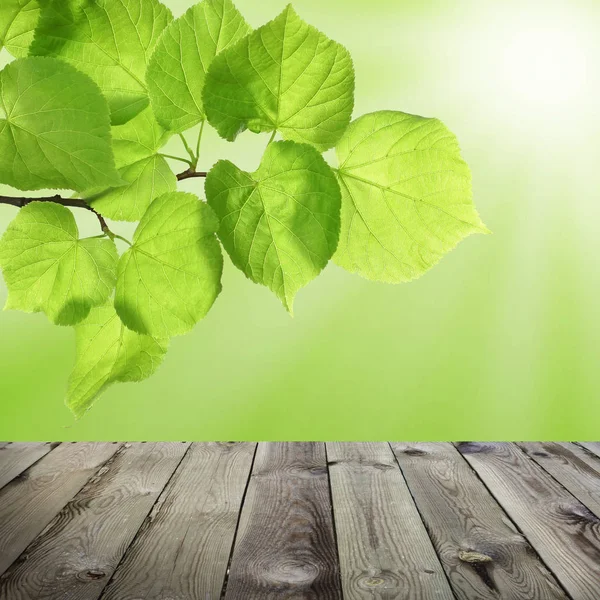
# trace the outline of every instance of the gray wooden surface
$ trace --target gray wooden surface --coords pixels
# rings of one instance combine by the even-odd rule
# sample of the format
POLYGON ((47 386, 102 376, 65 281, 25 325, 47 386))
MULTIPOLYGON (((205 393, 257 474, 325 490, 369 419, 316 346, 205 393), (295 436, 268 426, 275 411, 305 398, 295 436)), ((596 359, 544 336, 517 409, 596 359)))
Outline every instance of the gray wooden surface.
POLYGON ((515 600, 600 600, 600 444, 596 442, 566 443, 339 443, 169 443, 3 443, 0 448, 0 600, 515 600))

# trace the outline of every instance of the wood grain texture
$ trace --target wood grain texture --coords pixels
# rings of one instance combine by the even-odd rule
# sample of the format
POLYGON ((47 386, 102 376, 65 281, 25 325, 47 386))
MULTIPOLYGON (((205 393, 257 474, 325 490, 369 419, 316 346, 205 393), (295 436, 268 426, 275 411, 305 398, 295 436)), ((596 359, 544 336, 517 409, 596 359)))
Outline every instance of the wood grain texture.
POLYGON ((592 454, 600 458, 600 442, 578 442, 578 446, 579 445, 583 447, 592 454))
POLYGON ((250 474, 256 443, 203 443, 193 445, 139 533, 101 600, 163 600, 167 598, 191 600, 220 600, 244 491, 250 474))
POLYGON ((529 598, 549 600, 568 600, 567 596, 525 539, 518 531, 472 469, 453 446, 447 443, 392 443, 391 445, 435 547, 445 569, 456 597, 460 600, 521 600, 529 598))
POLYGON ((574 444, 562 443, 531 442, 519 444, 526 454, 549 473, 581 502, 598 517, 600 517, 600 458, 591 455, 585 450, 574 444))
POLYGON ((349 600, 449 600, 454 598, 441 565, 388 443, 327 443, 327 448, 344 599, 349 600))
POLYGON ((7 569, 29 544, 52 520, 60 511, 81 489, 101 465, 111 458, 119 448, 119 444, 105 443, 63 443, 22 474, 0 490, 0 575, 7 569))
POLYGON ((324 444, 298 443, 265 443, 259 445, 242 512, 226 589, 225 600, 341 600, 338 563, 335 546, 324 444))
POLYGON ((470 463, 511 518, 521 530, 541 557, 574 600, 598 600, 600 592, 600 520, 520 449, 514 443, 469 443, 458 444, 459 450, 470 463))
POLYGON ((26 551, 26 556, 7 571, 0 581, 0 600, 54 600, 62 597, 71 600, 93 600, 99 597, 132 540, 188 448, 190 444, 174 443, 145 444, 137 443, 126 445, 98 472, 26 551))
POLYGON ((6 444, 3 448, 0 444, 0 489, 44 456, 54 448, 57 444, 41 443, 13 443, 11 444, 6 444))

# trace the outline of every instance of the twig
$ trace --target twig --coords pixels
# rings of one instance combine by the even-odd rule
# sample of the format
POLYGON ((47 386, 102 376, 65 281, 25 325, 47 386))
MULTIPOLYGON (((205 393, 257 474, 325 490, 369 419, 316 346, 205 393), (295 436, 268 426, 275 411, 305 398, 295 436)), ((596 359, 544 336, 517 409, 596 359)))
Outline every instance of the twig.
MULTIPOLYGON (((18 208, 22 208, 33 202, 52 202, 67 207, 81 208, 92 212, 97 218, 103 233, 113 239, 122 239, 129 242, 120 236, 112 232, 109 228, 104 217, 91 206, 86 200, 78 198, 65 198, 59 195, 38 198, 26 197, 15 197, 0 195, 0 204, 5 204, 14 206, 18 208)), ((179 181, 191 178, 205 178, 208 172, 197 172, 192 166, 190 168, 176 176, 179 181)))
POLYGON ((198 172, 191 168, 177 175, 178 182, 190 178, 203 178, 207 177, 207 172, 198 172))
POLYGON ((95 214, 99 222, 101 227, 104 232, 111 232, 103 216, 99 213, 83 199, 69 198, 64 198, 58 194, 54 196, 36 198, 0 196, 0 204, 6 204, 22 208, 33 202, 52 202, 67 207, 83 208, 95 214))

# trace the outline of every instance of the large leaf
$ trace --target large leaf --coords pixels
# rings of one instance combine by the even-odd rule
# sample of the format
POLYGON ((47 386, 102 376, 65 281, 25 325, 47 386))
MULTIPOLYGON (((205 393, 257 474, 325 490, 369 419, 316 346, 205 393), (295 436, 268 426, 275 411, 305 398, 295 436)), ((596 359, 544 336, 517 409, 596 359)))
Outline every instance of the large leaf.
POLYGON ((80 239, 77 226, 70 210, 58 204, 47 202, 34 202, 24 207, 10 224, 0 242, 0 260, 9 293, 5 309, 16 309, 28 312, 45 312, 52 322, 58 325, 73 325, 85 318, 92 307, 104 303, 114 289, 118 256, 115 245, 111 240, 94 238, 80 239))
POLYGON ((223 265, 221 249, 215 235, 219 223, 211 209, 194 195, 178 192, 163 195, 154 201, 141 221, 134 235, 134 244, 121 258, 119 262, 115 306, 122 321, 132 330, 158 337, 168 337, 185 333, 207 314, 221 289, 221 277, 223 265))
POLYGON ((139 221, 153 200, 166 193, 177 190, 177 179, 164 157, 158 154, 158 150, 169 140, 169 134, 156 122, 151 109, 148 108, 126 124, 113 128, 113 148, 118 172, 127 185, 109 189, 100 193, 91 192, 87 194, 93 207, 106 217, 120 221, 139 221))
POLYGON ((410 280, 423 274, 462 239, 471 233, 487 231, 473 206, 470 170, 461 157, 457 139, 440 121, 393 111, 383 111, 365 115, 352 123, 336 148, 340 165, 338 175, 342 191, 342 227, 339 246, 334 258, 335 262, 346 269, 372 280, 396 283, 410 280))
POLYGON ((146 107, 149 103, 145 81, 145 74, 148 61, 161 34, 172 19, 171 11, 157 0, 40 0, 42 11, 31 50, 31 54, 54 56, 69 62, 94 79, 108 100, 114 125, 126 123, 146 107))
POLYGON ((207 76, 204 93, 204 104, 209 122, 216 128, 222 137, 232 140, 246 128, 254 132, 278 131, 287 139, 309 143, 323 151, 335 145, 350 122, 354 95, 354 73, 351 59, 347 50, 301 20, 290 5, 274 20, 260 28, 235 45, 222 52, 213 62, 207 76))
POLYGON ((149 377, 155 372, 162 361, 167 350, 168 340, 159 340, 146 335, 140 335, 126 328, 119 319, 111 302, 93 309, 88 317, 76 327, 77 360, 70 378, 66 402, 68 406, 77 417, 81 417, 91 406, 97 397, 111 384, 117 382, 137 382, 149 377))
POLYGON ((219 161, 207 176, 206 187, 207 200, 220 218, 219 237, 235 265, 253 281, 269 287, 281 300, 287 309, 292 312, 294 298, 298 290, 317 276, 326 265, 337 247, 340 225, 340 191, 333 172, 318 152, 312 146, 291 142, 277 142, 269 145, 258 170, 252 174, 242 171, 229 161, 219 161))
POLYGON ((23 57, 28 54, 29 46, 33 40, 35 27, 38 21, 40 9, 38 0, 2 0, 0 4, 0 51, 4 46, 14 57, 23 57))
POLYGON ((216 55, 248 34, 250 27, 230 0, 205 0, 191 8, 181 17, 169 25, 160 40, 154 52, 147 71, 147 81, 152 106, 159 122, 169 130, 181 133, 205 119, 202 95, 207 71, 216 55))
POLYGON ((120 185, 122 181, 116 171, 110 140, 110 125, 108 107, 98 88, 88 77, 62 61, 48 58, 24 58, 11 63, 0 72, 0 118, 0 143, 0 182, 23 190, 60 189, 84 190, 90 187, 120 185))

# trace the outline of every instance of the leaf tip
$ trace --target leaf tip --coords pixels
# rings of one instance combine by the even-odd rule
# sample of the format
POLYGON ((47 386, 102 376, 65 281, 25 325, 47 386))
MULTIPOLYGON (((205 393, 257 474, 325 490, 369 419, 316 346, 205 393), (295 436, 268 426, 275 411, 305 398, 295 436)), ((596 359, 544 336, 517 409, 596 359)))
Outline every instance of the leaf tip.
POLYGON ((75 422, 77 422, 81 420, 89 408, 82 408, 82 406, 74 400, 68 395, 65 399, 65 406, 67 407, 74 418, 75 422))
POLYGON ((282 298, 282 303, 287 312, 291 318, 294 318, 294 299, 293 297, 289 298, 287 296, 284 298, 282 298))

